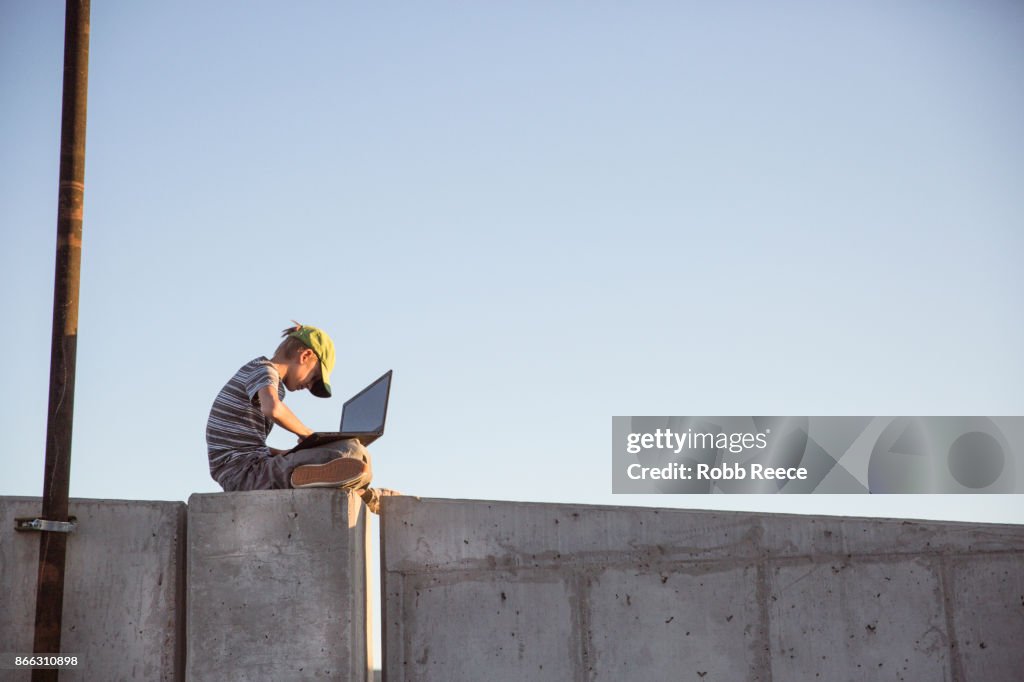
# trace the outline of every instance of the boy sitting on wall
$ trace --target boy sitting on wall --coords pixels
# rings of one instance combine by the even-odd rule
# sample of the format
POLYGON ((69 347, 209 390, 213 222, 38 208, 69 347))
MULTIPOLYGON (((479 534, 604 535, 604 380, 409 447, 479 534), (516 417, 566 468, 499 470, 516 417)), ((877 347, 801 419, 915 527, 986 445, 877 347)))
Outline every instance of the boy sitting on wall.
POLYGON ((372 469, 369 453, 357 439, 350 439, 292 452, 268 447, 265 440, 275 423, 301 439, 313 433, 284 403, 285 391, 309 390, 316 397, 327 398, 331 396, 330 377, 335 361, 334 343, 322 329, 296 323, 281 334, 284 338, 270 359, 261 356, 242 366, 219 392, 212 406, 206 429, 210 474, 227 491, 238 491, 317 487, 334 487, 358 491, 372 513, 379 513, 380 497, 399 494, 392 490, 370 488, 372 469))

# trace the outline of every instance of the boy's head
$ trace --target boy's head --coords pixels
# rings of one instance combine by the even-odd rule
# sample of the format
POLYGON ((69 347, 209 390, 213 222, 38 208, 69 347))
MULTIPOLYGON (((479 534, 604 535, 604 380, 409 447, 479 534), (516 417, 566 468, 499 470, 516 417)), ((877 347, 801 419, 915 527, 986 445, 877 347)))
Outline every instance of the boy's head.
POLYGON ((321 329, 295 322, 295 326, 282 330, 284 339, 274 353, 274 359, 290 363, 290 368, 285 378, 285 386, 291 391, 308 388, 312 394, 318 397, 327 398, 331 396, 330 376, 335 363, 335 352, 333 340, 321 329))

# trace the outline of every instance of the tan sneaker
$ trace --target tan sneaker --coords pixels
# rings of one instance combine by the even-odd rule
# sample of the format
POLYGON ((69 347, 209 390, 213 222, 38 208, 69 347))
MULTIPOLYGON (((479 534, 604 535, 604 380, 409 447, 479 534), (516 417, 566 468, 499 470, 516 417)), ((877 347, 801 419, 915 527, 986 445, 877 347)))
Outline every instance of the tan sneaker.
POLYGON ((381 498, 393 496, 402 496, 401 492, 385 488, 368 488, 360 494, 363 500, 370 512, 379 515, 380 511, 381 498))
POLYGON ((290 480, 292 488, 325 487, 358 487, 369 474, 370 470, 368 465, 362 460, 350 457, 341 457, 323 464, 310 464, 297 466, 291 473, 290 480))

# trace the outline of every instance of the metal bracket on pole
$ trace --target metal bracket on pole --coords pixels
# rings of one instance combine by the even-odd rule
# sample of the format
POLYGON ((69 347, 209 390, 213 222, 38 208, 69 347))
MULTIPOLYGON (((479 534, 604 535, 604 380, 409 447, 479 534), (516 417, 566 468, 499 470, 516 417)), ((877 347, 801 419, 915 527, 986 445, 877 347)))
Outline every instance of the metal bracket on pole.
POLYGON ((58 521, 53 521, 31 517, 21 517, 15 518, 15 530, 20 532, 33 531, 65 533, 71 533, 75 531, 77 526, 77 517, 71 516, 66 522, 58 521))

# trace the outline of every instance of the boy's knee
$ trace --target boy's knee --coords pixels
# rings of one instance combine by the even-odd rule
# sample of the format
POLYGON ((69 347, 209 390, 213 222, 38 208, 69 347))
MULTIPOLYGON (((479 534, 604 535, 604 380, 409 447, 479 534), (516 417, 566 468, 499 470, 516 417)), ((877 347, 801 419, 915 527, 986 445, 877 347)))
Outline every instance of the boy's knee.
POLYGON ((368 462, 370 461, 369 453, 367 449, 360 441, 353 439, 352 452, 354 456, 360 457, 363 461, 368 462))
POLYGON ((346 439, 337 443, 337 450, 342 456, 359 458, 365 461, 369 461, 369 453, 363 444, 357 439, 346 439))

